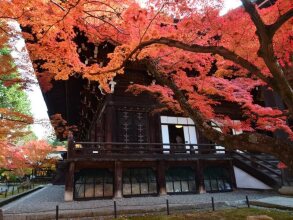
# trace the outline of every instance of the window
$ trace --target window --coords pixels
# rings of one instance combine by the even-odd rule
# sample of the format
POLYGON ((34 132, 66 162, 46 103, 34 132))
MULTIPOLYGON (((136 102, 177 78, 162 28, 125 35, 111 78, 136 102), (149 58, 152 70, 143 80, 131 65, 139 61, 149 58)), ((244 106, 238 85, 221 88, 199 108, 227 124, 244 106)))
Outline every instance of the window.
POLYGON ((194 123, 190 118, 180 117, 161 116, 161 124, 162 140, 164 144, 163 148, 165 154, 174 153, 197 153, 198 148, 197 146, 197 142, 196 129, 194 123))
POLYGON ((167 170, 166 175, 166 187, 167 193, 179 193, 196 192, 195 173, 195 171, 190 167, 172 167, 167 170))
POLYGON ((157 182, 155 173, 153 169, 149 168, 128 168, 123 171, 123 195, 125 196, 142 195, 157 194, 157 182))
POLYGON ((148 124, 148 116, 147 112, 132 111, 125 109, 127 110, 119 110, 117 111, 118 123, 117 127, 118 129, 118 142, 133 143, 147 143, 148 141, 148 128, 147 130, 148 124))
POLYGON ((82 170, 75 175, 74 194, 75 199, 97 198, 110 197, 114 196, 113 195, 113 173, 111 172, 106 169, 84 169, 86 170, 82 170))
POLYGON ((207 192, 219 192, 232 191, 231 183, 230 181, 230 177, 227 169, 220 167, 208 167, 204 169, 204 180, 205 188, 207 192))

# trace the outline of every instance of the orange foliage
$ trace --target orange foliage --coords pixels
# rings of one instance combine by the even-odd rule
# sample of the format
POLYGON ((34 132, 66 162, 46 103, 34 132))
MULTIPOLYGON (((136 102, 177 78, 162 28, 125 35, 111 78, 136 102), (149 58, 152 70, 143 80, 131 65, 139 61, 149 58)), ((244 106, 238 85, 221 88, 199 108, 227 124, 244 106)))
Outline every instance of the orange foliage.
POLYGON ((25 170, 29 168, 32 169, 43 167, 55 163, 55 158, 48 158, 48 154, 54 151, 53 147, 43 140, 39 141, 31 141, 21 146, 17 146, 3 141, 0 142, 0 148, 1 152, 0 161, 0 167, 6 169, 11 170, 20 175, 25 175, 25 170))
MULTIPOLYGON (((22 26, 30 30, 24 34, 32 60, 39 64, 35 70, 41 70, 38 74, 42 80, 45 90, 50 87, 49 81, 53 79, 60 80, 66 80, 70 75, 79 74, 88 79, 98 81, 105 91, 109 91, 108 81, 118 74, 123 74, 125 65, 129 61, 136 61, 153 60, 162 77, 169 77, 186 96, 189 105, 201 114, 207 122, 212 119, 229 121, 229 117, 217 114, 213 109, 221 102, 237 103, 243 114, 242 128, 247 131, 252 131, 256 129, 272 131, 282 129, 293 139, 293 133, 286 123, 288 112, 292 115, 293 104, 292 75, 292 19, 287 19, 275 32, 269 50, 273 51, 271 58, 276 60, 269 61, 260 53, 261 43, 256 32, 256 25, 242 6, 223 16, 218 16, 222 1, 202 0, 185 1, 181 0, 172 1, 156 0, 148 1, 152 7, 142 8, 134 1, 103 0, 99 1, 80 0, 64 1, 48 1, 16 0, 14 1, 2 1, 0 5, 0 15, 16 17, 22 26), (97 59, 89 64, 80 59, 80 51, 87 48, 79 48, 74 40, 78 33, 76 29, 84 33, 91 43, 98 44, 104 41, 110 42, 116 46, 115 51, 107 56, 110 60, 107 65, 100 65, 97 59), (290 110, 276 110, 255 104, 252 95, 252 91, 261 86, 268 86, 277 91, 290 110), (212 71, 214 64, 217 70, 212 71)), ((280 0, 267 9, 256 9, 266 29, 292 9, 292 1, 280 0)), ((152 92, 159 96, 162 103, 166 103, 169 108, 180 111, 178 103, 174 98, 169 88, 162 86, 153 86, 142 85, 131 88, 138 93, 144 91, 152 92)), ((222 123, 228 128, 233 128, 233 123, 222 123)), ((245 3, 250 1, 241 0, 245 3)))
POLYGON ((17 140, 17 139, 26 135, 29 133, 28 128, 27 130, 28 125, 32 124, 34 122, 33 121, 32 117, 12 110, 7 108, 0 108, 0 120, 1 124, 0 131, 0 141, 8 141, 12 142, 17 140))
POLYGON ((41 167, 46 163, 50 162, 51 163, 55 161, 49 161, 48 157, 47 159, 48 154, 53 152, 54 150, 52 146, 45 141, 43 140, 39 140, 41 141, 31 141, 20 147, 20 151, 21 151, 25 158, 26 162, 30 168, 37 168, 41 167))
POLYGON ((55 114, 50 117, 51 123, 55 131, 56 136, 61 139, 67 138, 69 132, 73 132, 78 130, 77 127, 78 126, 73 125, 69 126, 68 124, 67 126, 67 121, 62 118, 61 114, 55 114))

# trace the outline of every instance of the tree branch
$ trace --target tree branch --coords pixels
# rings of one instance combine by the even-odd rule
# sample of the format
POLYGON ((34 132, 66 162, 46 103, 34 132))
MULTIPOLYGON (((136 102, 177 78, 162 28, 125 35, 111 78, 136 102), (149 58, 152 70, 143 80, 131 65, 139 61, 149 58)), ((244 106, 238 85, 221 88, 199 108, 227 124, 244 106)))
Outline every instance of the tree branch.
MULTIPOLYGON (((92 18, 96 18, 96 19, 100 20, 109 25, 115 29, 120 33, 125 35, 129 35, 126 33, 125 33, 113 24, 105 19, 103 16, 97 16, 90 13, 86 11, 83 12, 88 15, 87 17, 83 18, 85 20, 85 22, 88 17, 92 18)), ((95 27, 95 25, 91 26, 94 27, 95 27)))
POLYGON ((272 38, 274 35, 281 26, 291 18, 293 17, 293 8, 291 8, 291 9, 279 17, 277 21, 275 23, 268 26, 270 35, 272 38))
POLYGON ((260 41, 261 41, 265 40, 263 38, 267 37, 268 33, 266 26, 261 18, 254 5, 250 0, 241 0, 244 7, 246 11, 249 15, 255 26, 257 30, 257 34, 260 39, 260 41))
POLYGON ((136 48, 132 50, 121 65, 118 67, 109 71, 110 72, 114 72, 119 70, 126 65, 126 64, 131 57, 136 53, 144 48, 153 44, 160 44, 172 47, 195 53, 206 53, 217 54, 223 57, 228 60, 232 61, 237 64, 241 66, 257 76, 257 77, 261 79, 274 89, 276 89, 276 86, 273 81, 269 78, 263 75, 257 66, 256 66, 247 60, 238 55, 224 47, 220 46, 203 46, 195 44, 190 45, 177 40, 169 39, 170 38, 161 37, 163 38, 154 39, 140 43, 136 48))
POLYGON ((56 2, 52 0, 49 1, 58 7, 62 10, 65 11, 65 9, 60 5, 56 2))
POLYGON ((153 17, 149 23, 140 39, 140 43, 141 43, 145 35, 153 22, 160 13, 164 7, 165 6, 165 2, 157 12, 154 17, 153 17))
POLYGON ((26 120, 17 119, 9 118, 1 116, 0 115, 0 120, 7 121, 17 122, 20 123, 24 124, 29 125, 33 123, 32 121, 26 120))
POLYGON ((235 135, 225 134, 216 130, 208 123, 209 121, 202 116, 201 113, 190 105, 184 94, 177 86, 173 81, 162 74, 160 72, 153 61, 148 60, 146 63, 146 66, 148 70, 155 78, 161 85, 165 85, 172 90, 174 94, 174 98, 178 101, 183 111, 192 118, 197 128, 198 129, 205 134, 208 139, 231 150, 235 150, 237 149, 242 150, 259 151, 270 154, 274 155, 287 164, 290 169, 293 170, 293 157, 290 155, 293 155, 293 143, 285 140, 271 137, 263 134, 253 133, 244 133, 239 135, 235 135))
MULTIPOLYGON (((246 11, 249 15, 256 28, 256 34, 259 40, 260 46, 258 53, 259 56, 262 57, 267 67, 272 75, 273 75, 274 87, 272 87, 282 98, 288 107, 290 114, 293 114, 293 89, 290 84, 286 78, 282 68, 276 56, 274 51, 274 47, 272 37, 273 37, 270 33, 269 26, 266 26, 261 18, 254 5, 250 0, 241 0, 246 11)), ((287 15, 278 22, 275 28, 282 24, 285 19, 287 15)))
POLYGON ((55 26, 57 24, 64 20, 68 14, 69 14, 71 10, 77 6, 81 0, 77 0, 77 1, 74 5, 70 6, 66 13, 58 20, 53 24, 49 26, 50 27, 46 29, 48 30, 45 30, 41 38, 42 38, 49 32, 51 28, 55 26))

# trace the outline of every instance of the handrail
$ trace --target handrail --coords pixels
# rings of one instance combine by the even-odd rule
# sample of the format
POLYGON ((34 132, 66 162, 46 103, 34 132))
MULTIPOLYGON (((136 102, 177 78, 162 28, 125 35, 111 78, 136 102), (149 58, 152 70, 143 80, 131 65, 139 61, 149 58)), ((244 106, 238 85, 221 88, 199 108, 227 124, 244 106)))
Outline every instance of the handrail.
POLYGON ((264 165, 259 162, 260 161, 265 161, 260 159, 261 158, 253 157, 255 158, 259 160, 259 161, 255 160, 257 161, 251 159, 253 158, 250 157, 250 153, 249 156, 245 155, 247 153, 242 153, 242 154, 236 151, 233 151, 233 153, 238 155, 250 161, 251 162, 256 164, 271 172, 280 177, 281 177, 281 174, 270 168, 264 165))
POLYGON ((74 144, 89 144, 106 145, 138 145, 182 145, 189 146, 187 145, 202 146, 219 146, 215 144, 195 143, 163 143, 144 143, 126 142, 74 142, 74 144))
POLYGON ((75 158, 87 156, 100 156, 104 155, 108 156, 127 155, 144 154, 145 156, 154 155, 164 155, 164 157, 168 157, 168 155, 185 155, 194 156, 199 154, 206 155, 224 155, 228 152, 224 148, 220 149, 214 148, 219 145, 211 144, 204 144, 192 143, 188 144, 182 143, 139 143, 111 142, 72 142, 69 147, 72 154, 70 157, 75 158))
MULTIPOLYGON (((270 166, 271 166, 276 169, 279 169, 275 164, 271 163, 256 156, 248 152, 245 152, 241 151, 243 153, 245 153, 249 155, 249 156, 261 161, 265 163, 270 166)), ((235 152, 238 153, 239 153, 239 152, 235 152)), ((241 150, 237 150, 239 151, 241 150)))

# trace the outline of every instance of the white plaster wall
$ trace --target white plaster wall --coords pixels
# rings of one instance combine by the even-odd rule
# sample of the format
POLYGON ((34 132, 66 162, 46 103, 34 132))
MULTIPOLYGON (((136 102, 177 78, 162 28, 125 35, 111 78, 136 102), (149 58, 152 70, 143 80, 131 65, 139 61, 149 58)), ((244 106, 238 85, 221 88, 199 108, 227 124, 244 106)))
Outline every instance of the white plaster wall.
POLYGON ((265 184, 261 181, 255 178, 249 174, 242 170, 234 166, 233 165, 236 180, 237 188, 242 188, 259 189, 272 189, 272 188, 265 184))

